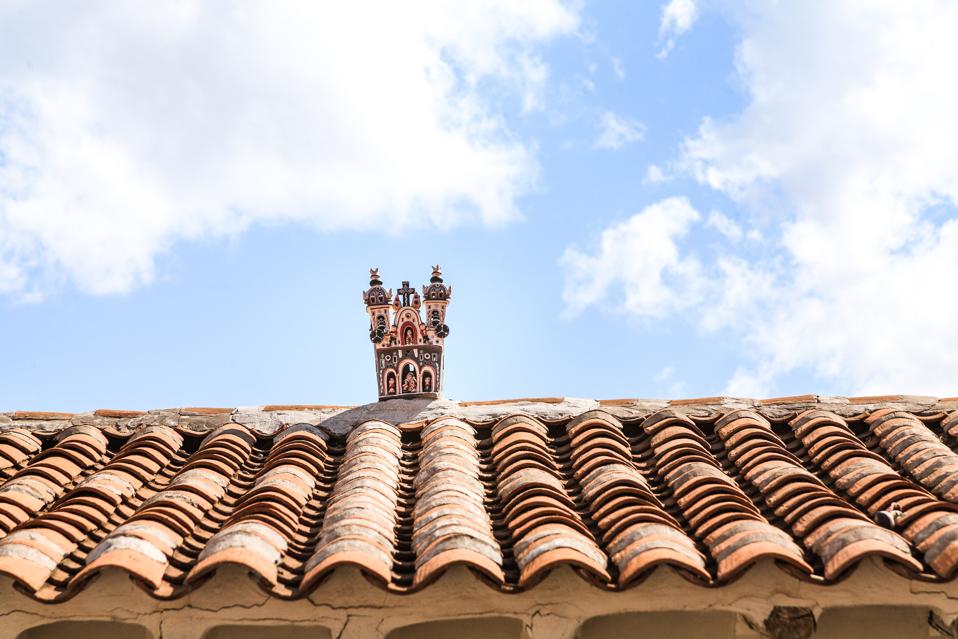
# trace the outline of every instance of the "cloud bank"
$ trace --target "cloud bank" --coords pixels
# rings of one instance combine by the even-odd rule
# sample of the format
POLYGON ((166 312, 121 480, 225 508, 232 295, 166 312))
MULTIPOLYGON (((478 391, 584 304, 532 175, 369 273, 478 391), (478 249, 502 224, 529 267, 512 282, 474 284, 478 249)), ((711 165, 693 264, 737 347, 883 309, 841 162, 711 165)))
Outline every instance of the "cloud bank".
POLYGON ((515 201, 536 179, 536 161, 529 147, 511 136, 493 105, 483 100, 479 85, 494 81, 526 109, 536 108, 546 69, 536 52, 541 43, 577 30, 578 15, 557 1, 448 3, 286 3, 280 12, 273 3, 247 1, 223 4, 187 1, 156 3, 4 3, 0 9, 0 292, 29 299, 69 281, 92 294, 126 292, 155 278, 156 258, 179 240, 238 233, 255 223, 296 222, 323 230, 451 226, 463 223, 502 224, 517 217, 515 201))
MULTIPOLYGON (((755 3, 733 15, 743 35, 737 50, 737 74, 749 93, 749 105, 736 117, 723 121, 708 120, 682 145, 680 163, 696 180, 730 197, 766 238, 775 258, 757 258, 735 251, 735 232, 716 217, 708 224, 728 236, 722 258, 709 261, 702 249, 667 239, 668 256, 648 269, 670 268, 676 259, 704 264, 693 281, 654 290, 658 307, 678 309, 691 285, 702 291, 703 330, 728 329, 751 355, 728 383, 728 392, 749 395, 773 394, 783 376, 798 369, 811 371, 834 392, 958 394, 958 294, 958 118, 958 87, 950 80, 958 54, 958 7, 948 2, 913 3, 835 2, 821 4, 755 3)), ((620 286, 626 301, 644 294, 642 284, 622 275, 608 283, 597 274, 604 255, 616 254, 637 239, 607 240, 605 234, 594 255, 580 254, 565 289, 592 303, 610 302, 620 286), (593 284, 581 293, 581 282, 593 284)), ((621 306, 641 316, 644 303, 632 301, 621 306)), ((636 265, 648 258, 630 257, 636 265)))

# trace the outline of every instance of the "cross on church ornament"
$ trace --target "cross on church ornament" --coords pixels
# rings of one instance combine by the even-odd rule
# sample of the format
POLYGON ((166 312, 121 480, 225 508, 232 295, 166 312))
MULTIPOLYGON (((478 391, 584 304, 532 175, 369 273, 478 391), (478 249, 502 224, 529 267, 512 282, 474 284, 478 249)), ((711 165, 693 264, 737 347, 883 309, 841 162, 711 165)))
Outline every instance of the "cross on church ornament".
POLYGON ((416 289, 409 287, 409 281, 402 281, 403 286, 396 291, 401 300, 401 304, 403 307, 407 307, 411 306, 410 301, 412 296, 416 295, 416 289))
POLYGON ((374 346, 379 400, 401 397, 439 397, 441 392, 444 338, 450 333, 445 321, 446 310, 453 289, 444 284, 440 266, 436 264, 433 268, 430 284, 423 286, 421 295, 404 280, 394 296, 392 289, 385 289, 377 269, 370 269, 370 287, 362 294, 370 319, 369 337, 374 346))

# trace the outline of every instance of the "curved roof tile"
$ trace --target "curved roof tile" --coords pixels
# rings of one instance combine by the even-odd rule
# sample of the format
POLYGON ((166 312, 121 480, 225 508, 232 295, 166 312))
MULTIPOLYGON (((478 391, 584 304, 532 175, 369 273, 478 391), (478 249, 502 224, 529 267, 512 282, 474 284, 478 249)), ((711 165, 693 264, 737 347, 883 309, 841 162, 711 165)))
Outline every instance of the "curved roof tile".
MULTIPOLYGON (((369 417, 340 431, 323 425, 332 408, 315 409, 323 418, 263 432, 254 412, 194 409, 154 413, 106 411, 83 415, 12 413, 0 428, 0 570, 34 598, 55 603, 75 595, 103 570, 123 570, 154 597, 174 598, 201 586, 206 576, 226 564, 241 565, 274 597, 303 598, 339 566, 354 565, 382 588, 401 593, 426 588, 452 565, 462 565, 505 593, 530 588, 558 566, 570 566, 584 578, 608 590, 627 589, 664 565, 705 586, 720 587, 762 560, 774 561, 796 578, 826 583, 842 579, 866 558, 877 557, 920 580, 951 580, 958 570, 958 407, 922 398, 866 398, 862 401, 803 396, 758 402, 720 398, 686 402, 534 402, 483 404, 436 411, 399 424, 369 417), (49 429, 50 420, 63 418, 62 428, 49 429)), ((309 407, 288 407, 268 415, 309 416, 309 407)))

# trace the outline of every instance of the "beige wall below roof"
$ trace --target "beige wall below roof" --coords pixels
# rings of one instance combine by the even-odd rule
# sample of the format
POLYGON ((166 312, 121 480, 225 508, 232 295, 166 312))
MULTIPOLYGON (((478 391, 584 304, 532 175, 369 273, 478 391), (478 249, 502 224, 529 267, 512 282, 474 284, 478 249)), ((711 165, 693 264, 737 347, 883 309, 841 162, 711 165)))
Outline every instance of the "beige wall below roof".
POLYGON ((258 628, 249 638, 273 639, 266 629, 281 629, 283 639, 368 638, 408 639, 415 636, 469 638, 468 632, 483 631, 482 637, 517 636, 523 639, 588 639, 592 637, 670 637, 648 633, 674 631, 673 636, 689 637, 705 626, 709 637, 760 638, 762 624, 776 605, 809 608, 819 619, 819 638, 861 636, 867 639, 939 636, 928 623, 929 612, 943 625, 958 619, 958 583, 937 584, 909 580, 889 571, 878 561, 867 562, 848 578, 835 586, 822 586, 796 580, 766 560, 729 585, 712 589, 691 583, 668 568, 660 569, 634 588, 617 594, 590 586, 567 568, 560 568, 536 586, 522 593, 506 594, 486 586, 463 568, 454 568, 425 590, 409 595, 386 594, 352 569, 338 570, 305 600, 285 601, 266 595, 241 569, 223 568, 198 590, 171 601, 153 599, 133 584, 125 572, 106 570, 74 598, 58 604, 40 604, 16 591, 9 579, 0 576, 0 639, 70 639, 100 636, 125 639, 247 639, 236 634, 235 626, 258 628), (37 627, 61 621, 78 622, 91 620, 125 623, 134 626, 103 634, 104 626, 73 626, 70 634, 50 634, 71 626, 37 627), (291 633, 289 626, 300 628, 303 634, 291 633))
MULTIPOLYGON (((626 613, 586 619, 575 632, 575 639, 735 639, 740 636, 755 637, 753 629, 738 630, 737 616, 730 612, 646 612, 642 613, 626 613)), ((818 621, 818 626, 811 639, 924 639, 938 635, 928 623, 928 609, 888 606, 825 610, 818 621)), ((387 635, 385 639, 525 639, 530 636, 520 619, 492 616, 425 622, 395 629, 387 635)), ((154 639, 142 625, 108 621, 60 621, 25 630, 16 639, 154 639)), ((215 626, 195 635, 196 639, 332 639, 331 630, 320 625, 257 624, 244 625, 228 624, 215 626)))

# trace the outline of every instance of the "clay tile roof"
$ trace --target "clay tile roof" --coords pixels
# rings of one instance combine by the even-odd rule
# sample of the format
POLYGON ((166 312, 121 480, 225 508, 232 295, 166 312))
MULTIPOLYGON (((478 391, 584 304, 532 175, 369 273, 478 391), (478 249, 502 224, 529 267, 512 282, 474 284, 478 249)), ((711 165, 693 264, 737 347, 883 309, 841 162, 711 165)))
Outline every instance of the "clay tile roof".
POLYGON ((904 395, 855 398, 804 395, 761 400, 721 397, 674 401, 544 398, 473 402, 397 400, 353 408, 296 404, 248 408, 189 408, 148 411, 101 409, 90 413, 18 412, 0 414, 0 572, 38 601, 63 602, 94 582, 101 570, 122 570, 155 598, 175 598, 201 586, 212 573, 229 564, 243 567, 263 590, 278 598, 303 598, 348 565, 387 591, 403 593, 427 588, 452 566, 465 566, 484 582, 506 592, 531 588, 562 565, 605 590, 627 589, 663 566, 703 585, 720 586, 740 577, 758 562, 773 562, 789 578, 827 584, 845 578, 866 558, 877 558, 891 570, 930 582, 955 579, 958 566, 958 401, 904 395))

